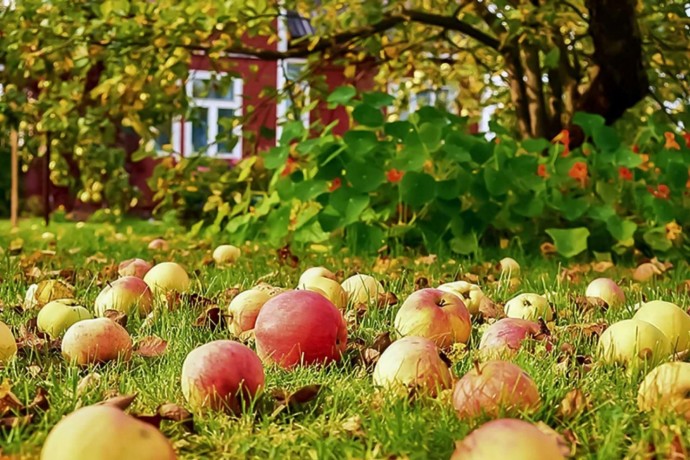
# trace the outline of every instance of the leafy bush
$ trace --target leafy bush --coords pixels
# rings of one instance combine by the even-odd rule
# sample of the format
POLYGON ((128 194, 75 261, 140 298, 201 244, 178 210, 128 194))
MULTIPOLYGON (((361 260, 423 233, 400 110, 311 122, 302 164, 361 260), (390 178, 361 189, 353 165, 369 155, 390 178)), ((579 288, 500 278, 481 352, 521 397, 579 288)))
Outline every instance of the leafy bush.
POLYGON ((690 221, 689 191, 690 139, 652 122, 638 130, 633 143, 627 142, 599 116, 577 113, 574 121, 586 138, 578 148, 572 148, 568 130, 553 139, 515 139, 507 129, 493 125, 494 139, 470 133, 468 120, 431 107, 423 107, 404 121, 386 121, 384 111, 393 99, 384 93, 366 93, 356 98, 353 89, 342 86, 329 97, 330 105, 346 105, 355 123, 342 137, 334 135, 329 127, 313 136, 299 121, 285 125, 279 145, 260 157, 247 158, 232 170, 209 170, 203 178, 198 174, 184 176, 197 160, 192 160, 173 175, 183 183, 175 194, 158 193, 170 201, 195 209, 194 216, 206 216, 194 229, 210 223, 209 232, 216 233, 224 229, 232 240, 263 239, 278 247, 286 243, 315 243, 338 240, 361 252, 374 251, 389 242, 463 254, 477 252, 481 245, 500 245, 510 241, 571 257, 586 251, 627 253, 636 248, 648 253, 688 252, 683 229, 690 221))

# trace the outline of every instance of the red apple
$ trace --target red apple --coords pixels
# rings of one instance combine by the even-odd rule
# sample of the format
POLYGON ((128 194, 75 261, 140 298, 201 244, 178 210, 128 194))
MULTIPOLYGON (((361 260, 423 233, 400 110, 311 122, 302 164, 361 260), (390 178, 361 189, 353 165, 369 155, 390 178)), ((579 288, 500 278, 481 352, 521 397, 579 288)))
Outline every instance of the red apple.
POLYGON ((521 420, 506 418, 488 422, 478 428, 457 444, 451 460, 565 460, 556 438, 544 432, 532 424, 521 420))
POLYGON ((143 279, 147 272, 152 268, 152 264, 142 259, 136 258, 132 258, 124 261, 119 264, 118 268, 118 272, 119 276, 123 277, 128 276, 134 276, 143 279))
POLYGON ((131 357, 132 341, 127 331, 117 323, 108 318, 85 319, 75 323, 66 330, 61 345, 62 355, 68 361, 78 365, 86 365, 120 359, 126 360, 131 357))
POLYGON ((538 408, 540 403, 540 397, 537 386, 528 374, 518 366, 506 361, 491 361, 478 365, 456 382, 453 393, 453 404, 460 418, 473 418, 483 415, 498 417, 503 410, 507 413, 525 411, 538 408))
POLYGON ((536 322, 515 318, 503 318, 488 327, 482 336, 480 341, 479 348, 485 355, 492 356, 499 356, 505 354, 512 354, 518 351, 523 341, 527 339, 532 338, 540 333, 540 325, 536 322))
POLYGON ((305 364, 324 363, 334 361, 339 361, 347 343, 347 326, 342 314, 328 299, 318 293, 304 290, 283 292, 265 302, 257 317, 255 327, 256 346, 259 357, 266 363, 275 363, 284 368, 290 368, 301 363, 305 364))
POLYGON ((439 347, 446 348, 458 342, 466 343, 470 336, 471 326, 470 314, 463 302, 457 295, 437 289, 427 288, 416 291, 407 298, 398 312, 394 320, 395 329, 403 336, 417 336, 429 338, 439 347))
POLYGON ((154 302, 153 295, 148 285, 140 278, 133 276, 126 276, 106 285, 96 298, 95 305, 96 316, 104 316, 106 310, 115 310, 126 314, 130 314, 136 312, 140 317, 144 318, 152 311, 154 302))
POLYGON ((241 343, 228 340, 218 340, 203 345, 191 351, 187 356, 182 367, 182 392, 187 401, 195 408, 209 408, 215 410, 225 409, 236 414, 240 413, 245 405, 250 403, 265 385, 265 376, 261 361, 254 351, 241 343))

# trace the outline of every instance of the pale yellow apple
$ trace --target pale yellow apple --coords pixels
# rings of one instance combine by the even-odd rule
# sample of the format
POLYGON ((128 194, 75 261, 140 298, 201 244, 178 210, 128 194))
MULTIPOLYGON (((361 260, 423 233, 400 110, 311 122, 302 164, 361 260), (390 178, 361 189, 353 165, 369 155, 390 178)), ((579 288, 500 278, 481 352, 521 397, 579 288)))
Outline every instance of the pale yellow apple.
POLYGON ((152 250, 161 251, 168 251, 169 249, 169 245, 167 241, 163 239, 159 238, 158 238, 151 241, 148 246, 148 249, 152 250))
POLYGON ((7 362, 15 356, 17 352, 17 347, 15 339, 9 327, 4 323, 0 321, 0 363, 7 362))
POLYGON ((81 307, 75 299, 59 299, 50 302, 42 307, 37 316, 37 326, 39 330, 48 334, 51 338, 55 338, 61 335, 71 326, 79 321, 92 318, 91 313, 82 306, 81 307))
POLYGON ((599 298, 605 301, 608 306, 612 308, 623 306, 625 302, 625 295, 623 291, 613 280, 606 278, 598 278, 589 283, 586 289, 585 296, 588 298, 599 298))
POLYGON ((228 308, 229 322, 229 328, 231 333, 238 336, 244 332, 254 329, 255 323, 260 310, 263 306, 271 297, 267 292, 256 289, 250 289, 237 295, 230 303, 228 308))
POLYGON ((327 278, 332 280, 336 280, 336 277, 334 273, 328 269, 324 267, 311 267, 304 271, 301 275, 298 282, 298 286, 300 289, 304 285, 312 278, 327 278))
POLYGON ((137 313, 139 317, 144 318, 152 311, 154 302, 153 295, 150 288, 144 280, 135 276, 127 276, 118 279, 106 285, 96 298, 95 305, 95 311, 97 316, 104 316, 106 310, 115 310, 128 315, 133 313, 137 313))
POLYGON ((534 321, 541 318, 548 322, 553 319, 553 313, 547 299, 540 295, 532 293, 525 293, 519 295, 508 301, 505 305, 504 310, 507 317, 534 321))
POLYGON ((452 378, 449 368, 439 355, 439 350, 431 340, 422 337, 408 336, 393 342, 381 355, 374 369, 373 378, 374 385, 389 391, 404 394, 413 389, 435 396, 440 391, 452 387, 452 378))
POLYGON ((338 282, 328 278, 322 277, 309 277, 304 283, 299 286, 299 289, 308 290, 319 293, 331 301, 338 309, 345 309, 348 302, 348 295, 338 282))
POLYGON ((520 266, 518 262, 512 258, 507 257, 499 260, 499 268, 501 275, 510 278, 517 278, 520 274, 520 266))
POLYGON ((144 280, 151 290, 155 298, 163 296, 169 292, 174 292, 183 293, 187 292, 190 286, 190 279, 185 269, 175 262, 163 262, 156 265, 149 270, 145 276, 144 280))
POLYGON ((351 303, 356 305, 361 304, 367 305, 371 303, 375 304, 378 300, 379 295, 385 293, 384 289, 380 282, 370 275, 360 274, 356 274, 343 281, 342 286, 345 291, 348 295, 348 301, 351 303))
POLYGON ((485 295, 479 286, 465 281, 456 281, 454 282, 446 283, 439 286, 438 289, 458 295, 462 299, 470 314, 474 315, 478 314, 481 303, 486 297, 485 295))
POLYGON ((636 319, 629 319, 617 322, 611 325, 602 333, 598 344, 597 351, 603 363, 614 364, 635 365, 640 364, 644 361, 655 363, 669 356, 672 351, 671 343, 664 333, 652 324, 636 319))
POLYGON ((212 256, 214 260, 217 265, 233 264, 239 259, 241 255, 241 251, 238 247, 231 245, 219 245, 213 252, 212 256))
POLYGON ((643 303, 632 318, 645 321, 655 326, 667 336, 673 347, 673 351, 680 352, 688 349, 690 342, 690 316, 680 307, 672 303, 659 300, 643 303))
POLYGON ((117 323, 107 318, 97 318, 79 321, 67 329, 61 344, 63 357, 71 363, 83 366, 96 363, 114 360, 119 358, 127 360, 131 356, 132 341, 127 331, 117 323))
POLYGON ((48 434, 41 451, 40 460, 173 460, 177 458, 170 442, 158 429, 127 414, 120 409, 109 405, 95 405, 81 408, 61 419, 48 434))
POLYGON ((640 385, 637 398, 638 406, 641 411, 648 411, 659 410, 664 412, 673 411, 690 420, 690 363, 682 362, 669 362, 661 364, 650 371, 640 385))

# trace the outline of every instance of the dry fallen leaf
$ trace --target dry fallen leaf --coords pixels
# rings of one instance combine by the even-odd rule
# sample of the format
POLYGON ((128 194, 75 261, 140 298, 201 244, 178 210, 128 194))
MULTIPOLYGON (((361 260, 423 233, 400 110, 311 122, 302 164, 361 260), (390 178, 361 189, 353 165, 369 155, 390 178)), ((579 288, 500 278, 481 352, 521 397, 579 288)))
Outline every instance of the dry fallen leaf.
POLYGON ((124 411, 132 404, 134 400, 137 396, 137 393, 126 395, 121 395, 112 397, 95 404, 98 405, 104 405, 111 406, 119 408, 124 411))
POLYGON ((127 314, 116 310, 107 309, 103 314, 104 317, 108 318, 122 326, 124 328, 126 328, 127 322, 127 314))
POLYGON ((155 414, 151 415, 132 415, 136 418, 147 423, 159 428, 163 420, 172 421, 178 423, 187 431, 193 433, 194 429, 193 414, 179 405, 172 403, 164 403, 158 407, 155 414))
POLYGON ((591 408, 591 403, 590 398, 585 395, 580 389, 576 388, 567 393, 560 404, 557 413, 562 420, 569 420, 583 413, 591 408))
POLYGON ((319 384, 312 384, 300 388, 292 392, 279 388, 272 391, 271 394, 279 406, 285 406, 290 408, 310 402, 316 399, 324 387, 319 384))
POLYGON ((222 311, 219 307, 215 306, 207 309, 200 315, 196 319, 193 326, 200 327, 208 327, 213 330, 215 330, 220 327, 221 328, 225 327, 226 319, 222 311))
POLYGON ((143 357, 158 357, 163 355, 166 351, 168 342, 164 340, 159 337, 155 336, 148 336, 138 341, 137 345, 135 349, 135 353, 143 357))

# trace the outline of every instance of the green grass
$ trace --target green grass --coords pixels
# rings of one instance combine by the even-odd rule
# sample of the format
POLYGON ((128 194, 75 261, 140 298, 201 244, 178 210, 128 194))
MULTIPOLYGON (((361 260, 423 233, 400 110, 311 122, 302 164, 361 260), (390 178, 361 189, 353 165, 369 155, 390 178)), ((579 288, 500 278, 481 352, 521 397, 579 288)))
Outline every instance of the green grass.
MULTIPOLYGON (((182 459, 240 459, 244 458, 283 459, 448 459, 455 444, 480 423, 459 420, 447 395, 436 399, 420 398, 412 403, 380 394, 372 384, 370 373, 349 354, 340 364, 324 368, 300 368, 290 372, 268 367, 266 392, 258 404, 263 410, 236 418, 217 413, 195 414, 196 432, 192 434, 169 422, 162 429, 172 440, 182 459), (273 414, 270 392, 277 388, 292 390, 311 384, 325 385, 317 399, 293 411, 273 414)), ((0 221, 0 300, 5 306, 0 318, 16 330, 37 312, 18 312, 10 306, 19 304, 32 280, 25 275, 34 266, 41 270, 41 278, 53 270, 74 269, 78 299, 90 309, 105 279, 103 267, 134 256, 159 261, 170 259, 183 264, 193 273, 194 291, 212 299, 231 286, 249 287, 264 275, 271 284, 293 287, 303 268, 322 264, 347 276, 355 271, 372 272, 376 258, 354 257, 344 252, 312 249, 299 254, 301 263, 295 268, 279 264, 275 252, 247 246, 239 264, 223 270, 203 263, 217 242, 185 238, 183 230, 167 224, 127 221, 120 225, 57 223, 46 229, 37 221, 29 220, 13 233, 6 221, 0 221), (148 239, 157 236, 167 237, 173 247, 169 253, 153 253, 146 248, 148 239), (23 239, 22 253, 11 257, 8 247, 23 239), (40 237, 46 230, 58 235, 56 245, 40 237), (38 257, 41 249, 56 252, 38 257)), ((518 257, 524 272, 518 292, 555 291, 557 318, 554 330, 556 343, 551 353, 538 346, 533 352, 521 352, 513 359, 535 379, 543 399, 540 410, 524 419, 540 421, 576 440, 575 458, 644 458, 651 443, 663 459, 676 432, 687 443, 687 421, 661 408, 657 413, 641 414, 636 405, 637 390, 643 375, 596 364, 589 373, 573 362, 565 373, 557 368, 564 342, 574 345, 578 355, 593 356, 594 342, 558 333, 563 325, 604 320, 608 322, 632 316, 630 307, 616 311, 584 313, 569 301, 569 294, 583 294, 587 281, 599 275, 591 271, 574 284, 559 280, 559 261, 518 257), (566 393, 577 388, 590 398, 591 404, 582 414, 563 421, 557 410, 566 393)), ((181 365, 187 353, 202 343, 230 336, 225 330, 214 331, 192 326, 200 311, 185 304, 175 311, 166 312, 150 327, 131 317, 127 328, 135 340, 153 334, 168 341, 167 353, 157 358, 135 357, 128 363, 111 363, 91 369, 72 368, 55 352, 34 352, 21 356, 0 370, 0 378, 10 380, 13 392, 24 402, 31 401, 39 385, 47 390, 50 408, 25 426, 0 431, 0 454, 36 457, 51 427, 75 408, 100 401, 112 393, 138 393, 130 412, 151 414, 163 401, 186 405, 179 386, 181 365), (88 373, 99 373, 100 379, 84 393, 76 394, 79 381, 88 373)), ((401 257, 399 265, 378 276, 402 300, 414 290, 416 279, 424 275, 432 286, 451 280, 475 267, 470 261, 441 260, 430 265, 415 263, 415 257, 401 257)), ((637 287, 630 280, 630 269, 616 268, 605 274, 621 281, 630 299, 661 298, 687 306, 686 297, 674 288, 687 277, 687 266, 677 267, 661 280, 637 287)), ((350 342, 360 338, 368 343, 380 332, 391 331, 397 307, 382 310, 370 309, 349 332, 350 342)), ((455 357, 453 373, 461 377, 477 358, 476 349, 483 325, 474 324, 468 352, 455 357)), ((506 301, 514 294, 485 282, 484 291, 496 301, 506 301)))

